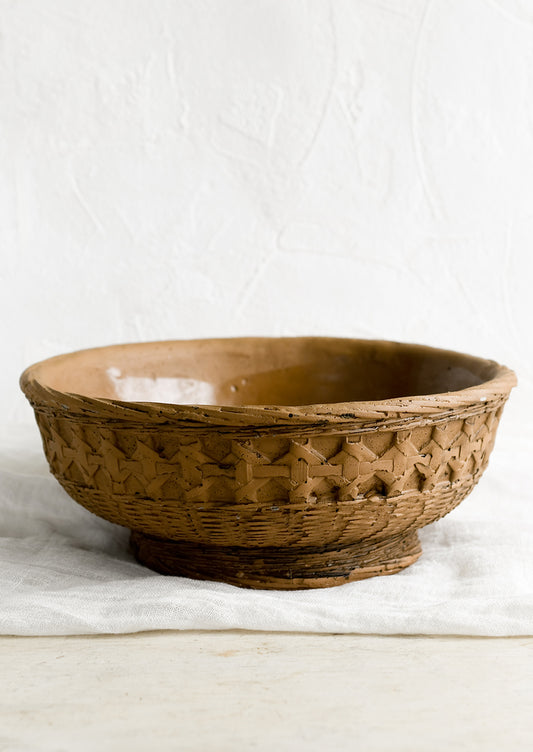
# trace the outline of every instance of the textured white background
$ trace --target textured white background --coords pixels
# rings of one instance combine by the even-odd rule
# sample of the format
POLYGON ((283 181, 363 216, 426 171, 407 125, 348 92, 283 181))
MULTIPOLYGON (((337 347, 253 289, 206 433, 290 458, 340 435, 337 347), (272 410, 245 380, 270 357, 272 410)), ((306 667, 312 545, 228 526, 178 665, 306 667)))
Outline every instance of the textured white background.
POLYGON ((120 341, 246 334, 300 334, 358 335, 430 343, 499 359, 517 370, 521 383, 508 406, 504 444, 521 432, 519 420, 533 394, 531 316, 533 232, 533 3, 529 0, 325 0, 0 0, 0 203, 2 362, 0 373, 0 412, 8 422, 31 420, 31 413, 17 389, 18 374, 30 362, 64 351, 120 341))

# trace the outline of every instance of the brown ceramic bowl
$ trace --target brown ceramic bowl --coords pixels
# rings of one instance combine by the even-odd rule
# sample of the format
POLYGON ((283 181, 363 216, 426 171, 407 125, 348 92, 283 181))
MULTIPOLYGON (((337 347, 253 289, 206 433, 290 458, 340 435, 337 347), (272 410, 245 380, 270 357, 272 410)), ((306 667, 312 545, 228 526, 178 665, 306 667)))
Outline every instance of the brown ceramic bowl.
POLYGON ((98 348, 55 357, 27 368, 21 378, 21 387, 33 406, 52 473, 75 500, 97 515, 130 528, 133 551, 140 562, 162 573, 223 581, 244 586, 289 589, 335 585, 380 574, 395 573, 415 561, 421 552, 416 530, 448 513, 470 492, 486 467, 502 408, 516 379, 513 372, 497 363, 453 352, 392 342, 308 337, 300 338, 251 338, 144 343, 98 348))

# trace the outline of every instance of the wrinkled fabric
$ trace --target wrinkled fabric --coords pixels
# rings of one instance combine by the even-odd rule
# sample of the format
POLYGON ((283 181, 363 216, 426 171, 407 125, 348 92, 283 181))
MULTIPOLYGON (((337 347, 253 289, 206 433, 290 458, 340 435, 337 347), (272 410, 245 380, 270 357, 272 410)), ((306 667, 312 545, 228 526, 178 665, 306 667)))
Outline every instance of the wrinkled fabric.
POLYGON ((514 443, 495 449, 489 468, 472 494, 452 514, 420 531, 423 555, 414 565, 395 575, 375 578, 331 588, 292 592, 249 590, 223 584, 159 575, 136 563, 128 549, 129 531, 95 517, 71 500, 48 471, 36 426, 18 427, 3 431, 0 442, 0 633, 15 635, 50 635, 120 633, 167 629, 234 629, 338 633, 439 634, 503 636, 533 634, 533 522, 529 470, 533 447, 523 442, 518 451, 514 443))

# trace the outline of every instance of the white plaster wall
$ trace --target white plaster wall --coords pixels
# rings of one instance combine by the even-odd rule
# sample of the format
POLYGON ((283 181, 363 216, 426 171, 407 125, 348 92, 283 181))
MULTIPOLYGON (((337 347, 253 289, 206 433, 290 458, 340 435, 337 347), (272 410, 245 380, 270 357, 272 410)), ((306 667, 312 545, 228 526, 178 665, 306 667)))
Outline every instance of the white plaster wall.
POLYGON ((253 334, 319 334, 365 336, 429 343, 499 359, 517 369, 522 385, 507 408, 517 421, 533 393, 532 283, 533 197, 533 2, 527 0, 0 0, 0 213, 2 364, 0 371, 1 413, 7 421, 32 419, 18 388, 18 374, 30 362, 64 351, 120 341, 253 334))

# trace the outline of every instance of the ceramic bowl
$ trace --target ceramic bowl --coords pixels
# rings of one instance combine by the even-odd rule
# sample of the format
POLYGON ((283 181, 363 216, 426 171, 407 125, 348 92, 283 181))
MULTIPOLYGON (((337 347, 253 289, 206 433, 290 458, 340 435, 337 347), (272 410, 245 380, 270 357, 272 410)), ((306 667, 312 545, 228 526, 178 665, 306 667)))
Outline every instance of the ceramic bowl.
POLYGON ((29 367, 21 376, 21 387, 34 408, 50 469, 71 497, 97 515, 131 529, 131 548, 140 562, 161 573, 222 581, 248 587, 287 589, 329 586, 378 575, 395 573, 414 562, 421 552, 416 530, 447 514, 473 489, 487 465, 502 408, 516 379, 512 371, 494 362, 449 351, 392 342, 310 337, 294 338, 253 338, 158 342, 104 347, 58 356, 29 367))

